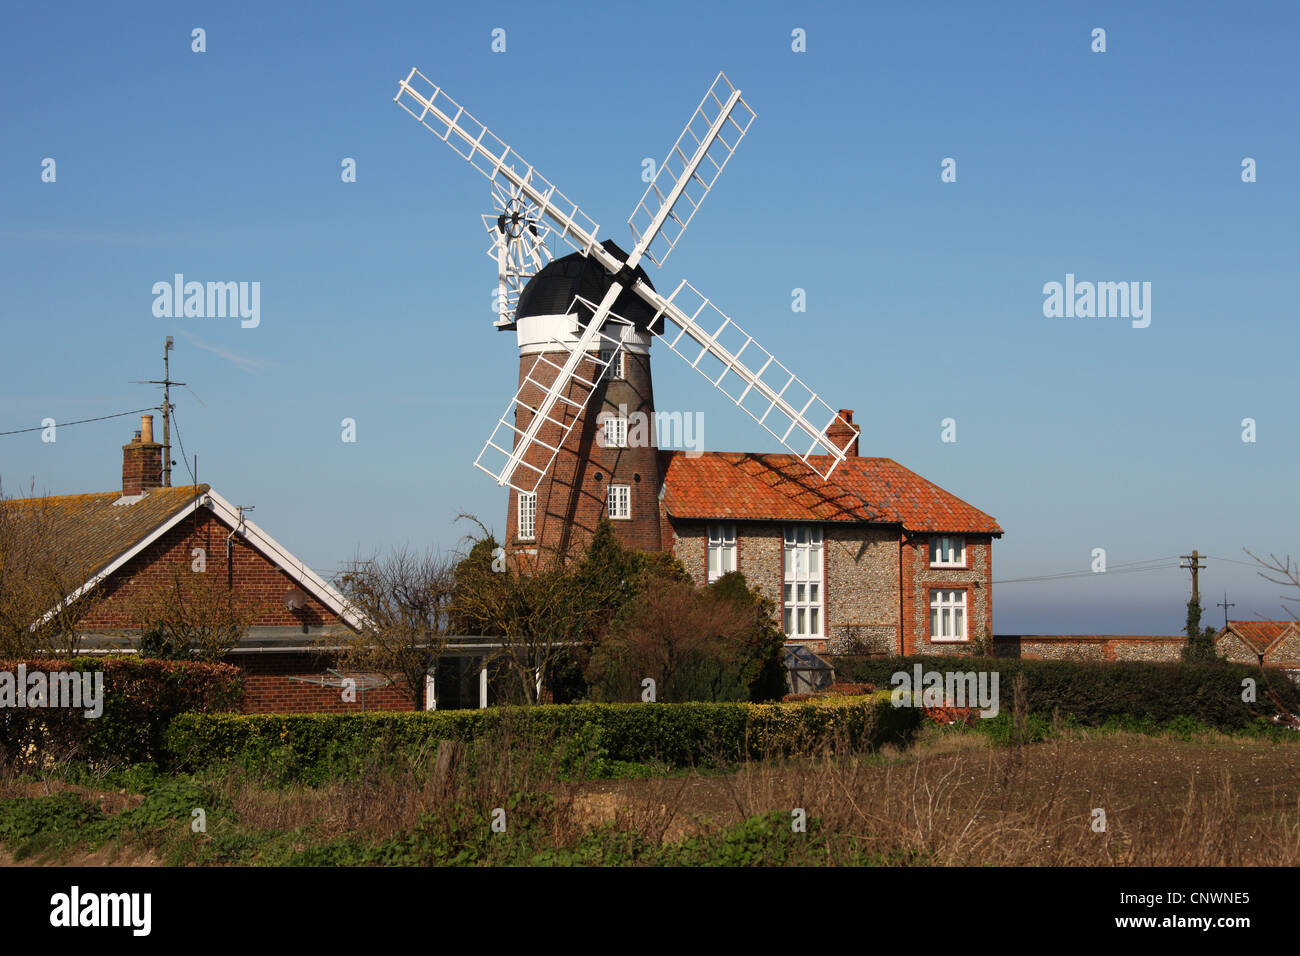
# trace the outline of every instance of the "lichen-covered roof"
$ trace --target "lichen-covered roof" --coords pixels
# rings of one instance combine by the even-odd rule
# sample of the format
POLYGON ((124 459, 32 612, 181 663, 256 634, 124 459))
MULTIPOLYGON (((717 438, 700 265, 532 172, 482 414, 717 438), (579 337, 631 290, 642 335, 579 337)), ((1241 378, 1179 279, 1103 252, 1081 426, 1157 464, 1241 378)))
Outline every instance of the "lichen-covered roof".
POLYGON ((10 509, 19 526, 34 529, 41 535, 42 549, 58 556, 64 565, 89 579, 136 545, 183 509, 192 508, 199 497, 210 490, 207 484, 151 489, 137 499, 124 499, 121 491, 86 494, 9 499, 0 503, 0 507, 10 509))

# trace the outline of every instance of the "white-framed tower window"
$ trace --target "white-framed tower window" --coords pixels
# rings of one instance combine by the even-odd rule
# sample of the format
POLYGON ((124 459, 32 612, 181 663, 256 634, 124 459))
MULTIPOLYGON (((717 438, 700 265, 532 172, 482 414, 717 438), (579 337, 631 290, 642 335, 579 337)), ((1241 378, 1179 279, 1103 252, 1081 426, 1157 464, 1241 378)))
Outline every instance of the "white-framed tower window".
POLYGON ((609 366, 608 375, 609 379, 625 379, 625 362, 626 348, 601 348, 600 359, 609 366))
POLYGON ((966 567, 966 556, 965 539, 961 537, 949 536, 931 536, 929 546, 929 562, 931 567, 966 567))
POLYGON ((810 638, 823 636, 824 618, 823 529, 816 525, 795 525, 784 528, 784 629, 788 638, 810 638))
POLYGON ((607 490, 607 506, 608 516, 612 519, 631 519, 630 501, 632 488, 628 485, 620 485, 610 484, 607 490))
POLYGON ((518 538, 524 540, 531 540, 535 538, 536 511, 536 492, 519 492, 517 498, 518 502, 517 529, 518 538))
POLYGON ((603 441, 604 448, 622 448, 627 447, 627 433, 628 421, 627 417, 607 416, 603 419, 604 434, 603 441))
POLYGON ((967 637, 966 591, 962 589, 932 589, 930 593, 931 641, 965 641, 967 637))
POLYGON ((736 525, 728 523, 709 523, 707 527, 708 543, 707 547, 708 569, 708 582, 712 583, 725 574, 737 570, 737 548, 736 525))

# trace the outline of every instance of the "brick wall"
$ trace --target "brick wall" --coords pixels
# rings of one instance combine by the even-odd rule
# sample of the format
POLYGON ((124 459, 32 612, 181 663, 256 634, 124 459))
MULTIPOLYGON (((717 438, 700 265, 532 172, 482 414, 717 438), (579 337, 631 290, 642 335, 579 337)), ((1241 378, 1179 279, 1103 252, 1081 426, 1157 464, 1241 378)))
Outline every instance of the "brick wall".
MULTIPOLYGON (((231 529, 206 508, 200 508, 195 517, 186 519, 130 561, 110 578, 103 601, 81 625, 88 630, 132 627, 131 602, 144 591, 168 585, 177 566, 190 574, 196 547, 206 551, 206 573, 225 583, 227 572, 225 540, 231 529)), ((288 677, 322 678, 335 661, 331 655, 314 652, 230 653, 226 660, 245 671, 245 712, 348 712, 361 710, 360 693, 355 703, 343 702, 341 690, 292 681, 288 677)), ((232 540, 231 576, 236 592, 255 606, 252 627, 345 627, 332 611, 308 593, 305 608, 293 612, 284 603, 285 592, 298 587, 296 582, 238 536, 232 540)), ((366 692, 365 710, 411 710, 413 701, 403 687, 391 686, 366 692)))
MULTIPOLYGON (((193 518, 187 517, 115 573, 109 580, 104 600, 82 624, 86 629, 132 627, 131 607, 133 599, 145 591, 164 587, 171 581, 176 566, 191 574, 195 549, 204 549, 206 574, 224 582, 227 575, 225 539, 231 530, 206 508, 200 508, 193 518)), ((325 626, 339 623, 338 618, 312 595, 308 595, 306 607, 299 611, 292 611, 283 603, 286 592, 298 586, 295 581, 259 553, 237 535, 232 541, 231 579, 238 594, 255 605, 256 615, 250 626, 325 626)))
MULTIPOLYGON (((343 689, 293 681, 290 677, 320 678, 326 676, 326 668, 336 666, 336 661, 331 655, 302 653, 238 653, 227 656, 227 661, 240 667, 245 676, 245 699, 243 709, 245 713, 305 713, 320 712, 337 713, 358 712, 362 710, 362 694, 358 689, 355 702, 343 701, 343 689)), ((397 684, 365 691, 364 707, 366 711, 381 710, 404 711, 413 710, 412 699, 404 687, 397 684)))
POLYGON ((905 619, 904 654, 953 654, 968 653, 972 645, 992 629, 991 551, 992 537, 965 535, 966 563, 965 568, 931 568, 929 562, 930 534, 906 534, 901 543, 904 586, 904 609, 905 619), (930 590, 938 587, 964 590, 966 595, 967 641, 956 642, 931 639, 930 616, 930 590))

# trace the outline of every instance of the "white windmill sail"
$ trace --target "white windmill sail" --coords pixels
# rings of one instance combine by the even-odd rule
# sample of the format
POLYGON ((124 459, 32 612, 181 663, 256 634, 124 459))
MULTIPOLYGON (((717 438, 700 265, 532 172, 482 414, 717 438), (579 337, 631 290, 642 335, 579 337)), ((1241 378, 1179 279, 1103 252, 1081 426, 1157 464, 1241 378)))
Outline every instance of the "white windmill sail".
MULTIPOLYGON (((546 352, 538 353, 519 387, 473 464, 502 484, 521 492, 532 492, 551 467, 608 370, 618 359, 623 346, 621 335, 616 330, 631 323, 609 312, 606 326, 596 337, 599 347, 595 353, 580 351, 577 346, 558 339, 551 339, 556 351, 566 351, 577 363, 569 373, 546 352), (528 420, 524 429, 517 427, 521 419, 528 420), (553 402, 544 401, 553 394, 553 402)), ((568 312, 576 313, 581 305, 594 315, 599 306, 581 297, 576 297, 568 312)))
POLYGON ((662 305, 654 323, 664 320, 659 338, 821 477, 826 480, 843 458, 852 438, 838 446, 827 434, 840 414, 684 279, 670 297, 660 300, 662 305), (827 456, 825 462, 811 460, 816 456, 827 456))
MULTIPOLYGON (((823 423, 819 412, 830 407, 706 300, 691 314, 635 277, 636 266, 667 227, 658 257, 661 262, 672 250, 755 116, 721 72, 628 221, 637 235, 636 245, 624 263, 596 239, 599 227, 535 169, 415 68, 400 85, 395 101, 494 183, 503 180, 556 226, 561 236, 578 251, 597 260, 614 278, 577 343, 563 346, 569 353, 547 392, 531 411, 528 427, 514 430, 515 446, 507 454, 492 437, 475 463, 502 485, 533 491, 547 470, 526 469, 527 480, 514 477, 521 465, 543 458, 552 463, 562 444, 539 438, 545 425, 556 425, 556 405, 574 404, 566 397, 579 370, 589 359, 613 304, 626 286, 634 290, 675 333, 669 345, 698 369, 706 355, 726 369, 713 383, 825 479, 846 455, 826 434, 836 415, 823 423), (729 328, 747 339, 743 347, 732 353, 720 339, 729 328), (739 357, 751 346, 764 363, 755 373, 739 357), (697 320, 710 309, 725 321, 711 332, 697 320), (505 455, 497 470, 481 462, 498 450, 505 455), (691 358, 682 337, 700 346, 700 354, 691 358), (809 458, 826 454, 830 461, 820 468, 809 458), (647 200, 653 194, 660 204, 652 210, 647 200), (739 392, 733 395, 732 382, 740 383, 739 392)), ((519 398, 519 393, 493 434, 497 437, 519 398)), ((685 282, 674 294, 676 298, 686 289, 698 296, 685 282)))
POLYGON ((650 235, 645 255, 661 268, 737 147, 756 115, 722 73, 717 77, 667 156, 659 165, 654 177, 628 220, 628 225, 637 239, 650 235))

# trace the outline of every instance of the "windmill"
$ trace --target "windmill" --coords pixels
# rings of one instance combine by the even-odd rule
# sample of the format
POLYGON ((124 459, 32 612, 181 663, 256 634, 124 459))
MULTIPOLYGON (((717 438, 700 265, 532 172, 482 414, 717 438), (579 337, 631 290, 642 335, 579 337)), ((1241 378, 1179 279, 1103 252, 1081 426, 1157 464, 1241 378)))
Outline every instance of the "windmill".
MULTIPOLYGON (((691 365, 825 481, 844 458, 854 432, 826 402, 685 279, 666 297, 657 292, 640 263, 645 258, 661 269, 756 116, 723 73, 719 73, 627 220, 636 243, 628 254, 610 240, 599 241, 599 226, 524 159, 414 67, 399 87, 395 101, 492 182, 498 213, 488 226, 496 232, 490 254, 498 261, 498 327, 517 328, 521 355, 519 387, 475 461, 475 466, 518 495, 528 496, 538 514, 547 508, 571 521, 608 472, 611 493, 620 468, 636 483, 647 473, 657 477, 655 449, 590 459, 595 466, 584 472, 581 461, 552 472, 563 450, 581 459, 590 443, 591 422, 585 408, 595 392, 624 376, 641 407, 653 411, 648 360, 650 342, 656 338, 691 365), (543 264, 545 240, 558 234, 576 253, 543 264), (553 508, 555 495, 560 484, 562 503, 553 508), (618 375, 630 358, 631 373, 618 375)), ((644 545, 658 548, 658 515, 648 516, 644 545)))

